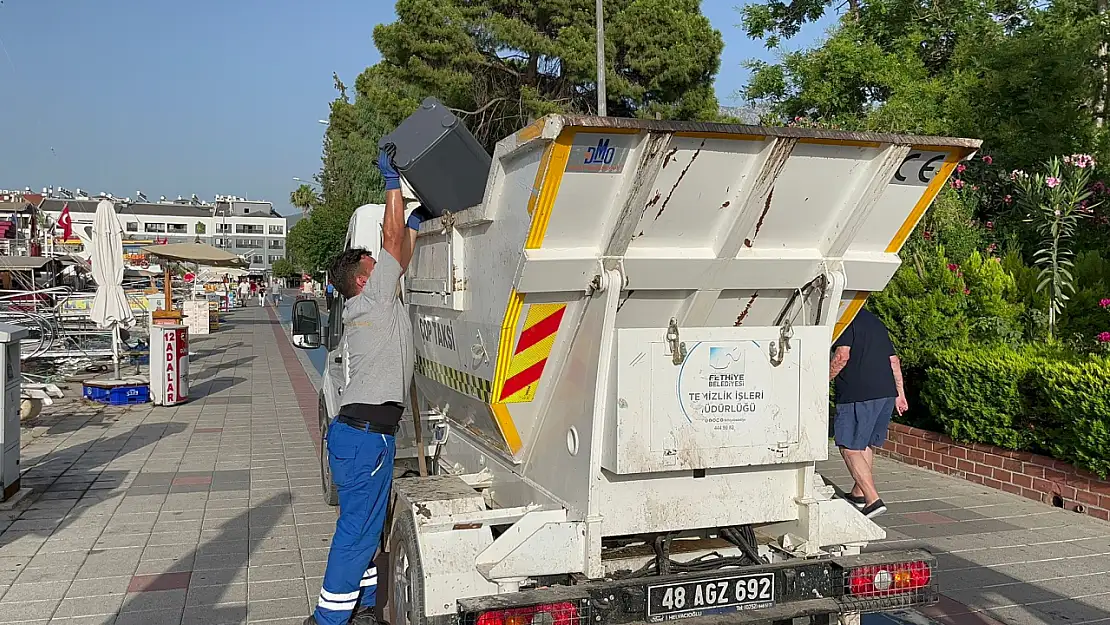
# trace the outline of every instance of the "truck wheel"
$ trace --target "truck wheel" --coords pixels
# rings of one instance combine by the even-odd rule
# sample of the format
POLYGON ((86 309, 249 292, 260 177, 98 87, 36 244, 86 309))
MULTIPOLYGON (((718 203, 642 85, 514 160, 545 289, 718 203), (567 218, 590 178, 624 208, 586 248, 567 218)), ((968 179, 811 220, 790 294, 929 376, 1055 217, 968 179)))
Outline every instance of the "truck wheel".
POLYGON ((320 465, 322 480, 322 485, 325 503, 330 506, 336 506, 339 502, 337 488, 332 479, 328 460, 327 439, 327 431, 330 420, 328 417, 326 403, 321 393, 319 403, 319 427, 321 436, 320 453, 320 465))
POLYGON ((429 617, 425 616, 424 571, 417 543, 415 521, 411 510, 398 510, 389 541, 390 549, 390 568, 388 594, 390 617, 390 625, 448 625, 451 619, 448 615, 429 617))

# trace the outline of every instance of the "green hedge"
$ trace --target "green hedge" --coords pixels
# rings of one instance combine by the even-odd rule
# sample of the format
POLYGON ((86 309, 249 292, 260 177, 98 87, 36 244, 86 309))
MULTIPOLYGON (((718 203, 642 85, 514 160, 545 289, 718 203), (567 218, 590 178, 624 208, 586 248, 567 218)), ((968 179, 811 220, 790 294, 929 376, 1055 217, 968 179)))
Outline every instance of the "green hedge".
POLYGON ((954 440, 989 444, 1009 449, 1044 453, 1105 477, 1110 476, 1110 360, 1100 357, 1081 357, 1043 350, 1026 349, 969 347, 936 352, 924 367, 919 400, 932 419, 954 440))

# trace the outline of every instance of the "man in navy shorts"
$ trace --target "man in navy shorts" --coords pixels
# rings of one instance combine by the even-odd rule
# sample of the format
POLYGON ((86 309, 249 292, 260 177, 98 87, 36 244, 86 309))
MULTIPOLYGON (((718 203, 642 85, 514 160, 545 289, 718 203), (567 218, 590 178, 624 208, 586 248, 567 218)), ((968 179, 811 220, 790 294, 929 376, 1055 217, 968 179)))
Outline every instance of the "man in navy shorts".
POLYGON ((834 439, 855 482, 853 489, 845 497, 871 519, 888 510, 875 488, 872 474, 874 453, 873 448, 882 446, 885 441, 892 413, 896 410, 900 416, 908 407, 905 395, 900 362, 883 323, 866 309, 861 309, 853 321, 834 342, 830 370, 830 380, 835 380, 835 400, 834 439))

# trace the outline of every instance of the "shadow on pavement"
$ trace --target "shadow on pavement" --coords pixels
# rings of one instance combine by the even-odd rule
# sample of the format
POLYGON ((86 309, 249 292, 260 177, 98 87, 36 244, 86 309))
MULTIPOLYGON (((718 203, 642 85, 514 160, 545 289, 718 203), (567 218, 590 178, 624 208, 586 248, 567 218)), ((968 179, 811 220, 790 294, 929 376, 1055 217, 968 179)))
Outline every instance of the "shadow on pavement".
MULTIPOLYGON (((936 523, 922 523, 916 526, 896 526, 887 528, 911 536, 923 536, 909 544, 886 545, 882 542, 874 543, 868 551, 895 548, 921 547, 936 555, 938 560, 937 580, 943 598, 936 606, 917 610, 921 614, 901 613, 886 615, 906 623, 942 623, 948 625, 995 625, 1000 622, 1020 624, 1110 623, 1110 559, 1095 550, 1061 540, 1054 553, 1043 545, 1032 548, 1023 543, 1034 537, 1016 538, 1013 545, 999 546, 997 541, 982 540, 982 546, 954 554, 936 546, 927 536, 959 536, 973 546, 976 536, 993 536, 986 525, 967 533, 953 533, 960 524, 935 514, 936 523)), ((831 479, 824 477, 824 482, 842 496, 844 491, 831 479)), ((998 531, 1005 531, 999 522, 984 518, 977 522, 998 525, 998 531)), ((892 516, 888 513, 877 520, 881 525, 892 516)), ((873 621, 874 625, 883 625, 883 621, 873 621)), ((1083 535, 1077 533, 1075 539, 1082 539, 1083 535)))
POLYGON ((190 400, 196 400, 215 395, 221 392, 233 388, 246 381, 246 378, 242 377, 223 376, 210 379, 195 385, 190 384, 190 400))
POLYGON ((235 367, 253 362, 258 357, 254 356, 248 356, 229 361, 217 363, 206 367, 194 374, 190 371, 190 381, 195 380, 202 380, 217 373, 221 370, 235 367))
MULTIPOLYGON (((157 620, 154 611, 169 612, 174 609, 166 606, 165 590, 185 595, 183 614, 179 609, 176 614, 189 623, 206 623, 219 624, 247 622, 249 606, 246 597, 239 599, 228 596, 226 589, 234 581, 247 582, 246 571, 251 557, 291 508, 291 498, 288 493, 274 495, 234 517, 221 522, 221 532, 178 560, 190 569, 134 577, 124 602, 117 614, 117 622, 144 623, 157 620)), ((251 615, 250 620, 277 618, 303 618, 308 615, 303 613, 280 615, 251 615)), ((297 597, 302 604, 306 601, 305 592, 300 592, 297 597)))
POLYGON ((1105 566, 1106 557, 1092 551, 1089 555, 1036 562, 1024 561, 1020 547, 984 549, 982 559, 998 560, 998 564, 983 565, 941 550, 929 549, 938 556, 938 579, 942 595, 941 603, 919 611, 938 623, 957 625, 973 624, 993 625, 999 622, 1058 624, 1069 623, 1110 622, 1110 612, 1105 608, 1110 602, 1110 587, 1105 583, 1110 574, 1110 566, 1105 566), (1024 581, 1008 574, 1020 571, 1024 578, 1036 581, 1024 581), (1092 572, 1084 574, 1080 567, 1092 567, 1092 572))
POLYGON ((103 470, 98 468, 171 435, 182 432, 187 428, 184 423, 169 422, 154 424, 141 424, 126 433, 103 439, 94 439, 48 453, 21 474, 22 486, 33 488, 34 500, 26 507, 12 511, 19 515, 8 529, 0 534, 0 547, 26 534, 52 537, 57 535, 82 515, 78 500, 85 500, 92 504, 124 496, 128 491, 117 490, 134 471, 129 469, 103 470))
MULTIPOLYGON (((241 340, 235 342, 231 342, 219 348, 207 349, 201 349, 192 351, 191 358, 201 359, 206 358, 212 355, 224 352, 241 347, 245 344, 241 340)), ((208 335, 203 337, 197 337, 191 339, 194 346, 212 335, 208 335)))

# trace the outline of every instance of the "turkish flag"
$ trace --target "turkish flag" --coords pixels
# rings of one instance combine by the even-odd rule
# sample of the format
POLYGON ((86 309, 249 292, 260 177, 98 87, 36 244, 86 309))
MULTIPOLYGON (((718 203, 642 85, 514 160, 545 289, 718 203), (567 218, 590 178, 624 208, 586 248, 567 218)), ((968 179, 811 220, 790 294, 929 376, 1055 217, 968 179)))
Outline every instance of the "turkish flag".
POLYGON ((72 220, 67 202, 66 202, 60 215, 57 221, 58 225, 63 229, 63 240, 69 240, 72 236, 72 220))

